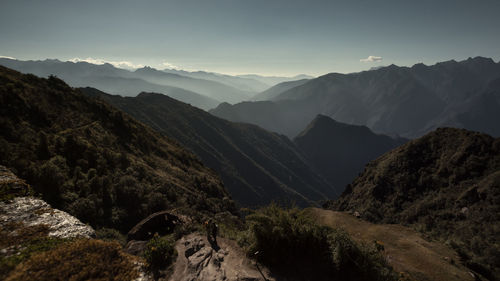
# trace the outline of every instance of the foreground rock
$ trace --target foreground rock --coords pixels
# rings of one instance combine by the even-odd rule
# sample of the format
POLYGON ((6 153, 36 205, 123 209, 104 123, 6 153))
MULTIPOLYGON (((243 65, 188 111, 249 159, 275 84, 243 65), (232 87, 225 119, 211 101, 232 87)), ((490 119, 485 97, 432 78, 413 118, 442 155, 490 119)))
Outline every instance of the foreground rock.
POLYGON ((95 236, 95 231, 89 226, 83 223, 76 218, 63 211, 52 208, 49 204, 42 200, 31 197, 18 197, 9 202, 0 202, 0 227, 10 223, 22 223, 26 227, 31 227, 39 225, 44 225, 49 227, 49 234, 47 235, 60 238, 70 238, 75 237, 90 238, 95 236))
MULTIPOLYGON (((89 226, 83 223, 76 218, 63 211, 52 208, 49 204, 42 200, 29 196, 24 197, 16 197, 9 200, 3 200, 0 204, 0 227, 4 228, 8 225, 12 225, 17 224, 26 227, 31 227, 43 225, 48 228, 48 236, 60 238, 71 238, 75 237, 90 238, 95 236, 95 231, 89 226)), ((29 187, 24 181, 20 179, 4 166, 0 166, 0 187, 4 190, 8 190, 9 195, 17 196, 21 194, 25 195, 29 194, 29 187)))
POLYGON ((239 280, 243 281, 276 280, 269 276, 269 271, 261 266, 257 265, 252 261, 246 257, 244 252, 237 245, 234 241, 220 238, 217 246, 210 244, 205 237, 199 234, 191 234, 180 239, 175 246, 178 253, 177 261, 174 266, 173 273, 169 279, 172 281, 184 280, 182 281, 201 280, 211 281, 218 280, 239 280))

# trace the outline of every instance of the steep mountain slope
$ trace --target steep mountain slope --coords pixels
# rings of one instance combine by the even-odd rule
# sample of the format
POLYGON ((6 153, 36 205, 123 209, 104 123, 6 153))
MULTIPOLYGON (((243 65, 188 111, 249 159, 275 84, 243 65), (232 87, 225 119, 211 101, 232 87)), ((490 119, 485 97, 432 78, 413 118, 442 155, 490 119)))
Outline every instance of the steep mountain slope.
MULTIPOLYGON (((72 63, 74 62, 62 62, 58 60, 32 61, 21 61, 3 58, 0 58, 0 64, 24 73, 29 73, 44 77, 51 75, 55 75, 74 87, 82 87, 91 86, 110 93, 119 94, 129 96, 134 96, 143 91, 149 91, 160 92, 203 109, 210 109, 215 107, 220 102, 215 99, 181 88, 170 85, 152 83, 142 78, 149 75, 138 75, 132 72, 125 70, 116 68, 109 64, 97 65, 84 62, 72 63)), ((208 83, 214 83, 210 81, 205 81, 208 83)), ((166 79, 161 80, 166 82, 166 79)))
POLYGON ((185 150, 172 140, 164 137, 120 111, 103 102, 92 99, 73 89, 57 78, 42 79, 32 75, 25 75, 0 66, 0 164, 8 167, 34 187, 35 191, 54 207, 61 208, 93 226, 107 226, 126 231, 137 222, 151 213, 168 208, 177 208, 181 210, 212 213, 232 209, 233 204, 216 174, 205 166, 191 153, 185 150))
POLYGON ((249 100, 256 101, 272 100, 273 99, 282 93, 288 90, 301 85, 307 82, 309 80, 307 79, 300 79, 302 80, 289 81, 280 83, 254 96, 249 100))
POLYGON ((375 134, 366 127, 345 124, 337 122, 326 116, 322 115, 318 115, 309 125, 306 129, 297 136, 294 141, 301 151, 305 154, 317 171, 334 185, 342 189, 353 180, 359 173, 363 171, 365 164, 386 152, 406 142, 406 139, 395 139, 388 136, 375 134))
POLYGON ((500 126, 498 126, 498 120, 500 120, 500 77, 490 82, 486 88, 479 94, 464 98, 463 102, 451 106, 440 114, 440 122, 437 124, 433 124, 425 128, 422 132, 426 132, 435 129, 439 126, 460 127, 470 128, 482 132, 487 132, 491 135, 496 136, 500 136, 500 126))
POLYGON ((500 110, 500 91, 494 80, 500 78, 500 64, 490 59, 478 57, 459 62, 450 61, 428 66, 417 64, 410 68, 392 65, 375 70, 349 74, 331 73, 312 80, 284 92, 274 98, 275 110, 261 112, 264 103, 247 103, 234 105, 231 111, 225 106, 211 111, 214 115, 231 120, 236 120, 260 125, 264 128, 286 134, 292 138, 318 114, 327 115, 340 122, 367 126, 375 132, 412 138, 420 136, 434 128, 446 125, 481 131, 498 137, 498 127, 494 121, 500 110), (298 120, 287 125, 286 120, 298 120))
POLYGON ((93 89, 81 89, 90 95, 99 97, 121 109, 160 132, 175 139, 196 153, 206 165, 220 173, 227 189, 235 200, 245 206, 261 206, 272 201, 288 202, 293 201, 302 206, 312 204, 316 201, 336 197, 340 192, 336 191, 310 168, 292 142, 283 136, 268 132, 254 125, 233 123, 213 116, 203 111, 160 94, 143 93, 134 98, 126 98, 108 95, 93 89))
POLYGON ((460 129, 443 128, 439 129, 389 152, 368 164, 364 172, 347 188, 339 199, 325 205, 335 210, 359 212, 363 218, 377 222, 409 224, 449 243, 455 247, 468 266, 491 279, 499 278, 500 236, 500 138, 493 138, 487 135, 460 129))

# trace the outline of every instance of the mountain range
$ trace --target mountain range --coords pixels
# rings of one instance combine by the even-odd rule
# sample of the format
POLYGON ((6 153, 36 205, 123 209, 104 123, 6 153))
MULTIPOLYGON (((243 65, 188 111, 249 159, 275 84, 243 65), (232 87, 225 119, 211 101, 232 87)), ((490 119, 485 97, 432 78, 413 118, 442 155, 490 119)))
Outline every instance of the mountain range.
POLYGON ((29 73, 44 77, 55 75, 74 87, 93 87, 105 92, 127 96, 135 96, 142 91, 163 93, 176 99, 206 110, 214 108, 221 102, 237 103, 249 99, 258 93, 265 90, 274 85, 274 81, 279 82, 308 77, 304 75, 290 78, 286 77, 268 77, 256 75, 252 75, 248 78, 201 71, 193 72, 172 69, 158 70, 147 66, 133 71, 117 68, 110 64, 93 64, 85 62, 65 62, 54 59, 49 59, 42 61, 23 61, 7 58, 0 58, 0 64, 23 73, 29 73))
MULTIPOLYGON (((126 248, 147 260, 147 250, 156 251, 157 246, 172 248, 168 258, 175 258, 174 249, 181 249, 178 256, 191 262, 207 255, 224 255, 224 259, 214 259, 207 267, 230 261, 233 254, 248 257, 255 252, 264 253, 254 258, 277 273, 282 266, 291 278, 297 271, 304 280, 314 271, 317 276, 336 276, 341 280, 430 280, 432 276, 442 276, 440 280, 460 279, 465 280, 498 280, 500 259, 499 235, 500 209, 500 139, 482 133, 456 128, 440 128, 412 141, 375 133, 366 125, 346 124, 317 113, 293 140, 254 125, 227 121, 165 95, 144 92, 134 97, 110 95, 93 88, 74 89, 53 75, 43 78, 0 67, 0 164, 26 180, 28 184, 16 185, 1 183, 0 195, 3 209, 20 210, 12 198, 33 194, 30 184, 39 197, 96 228, 100 239, 123 240, 123 233, 147 225, 149 236, 168 225, 169 236, 145 241, 130 241, 126 248), (335 198, 345 182, 350 182, 339 198, 325 203, 323 207, 337 211, 284 209, 274 205, 257 210, 244 210, 250 213, 243 221, 231 196, 245 206, 256 207, 271 201, 284 202, 294 201, 301 206, 312 205, 327 198, 335 198), (216 220, 224 237, 219 240, 225 252, 219 252, 198 233, 207 217, 216 220), (165 212, 174 212, 183 220, 166 222, 165 212), (244 250, 226 246, 238 244, 234 240, 240 242, 244 250), (428 267, 422 271, 420 259, 425 259, 428 267), (351 182, 348 178, 360 172, 359 176, 351 182), (344 225, 347 232, 336 230, 344 225), (402 272, 393 272, 390 265, 402 272)), ((477 126, 481 121, 485 131, 497 128, 491 125, 497 113, 499 79, 495 78, 496 64, 477 57, 468 61, 450 64, 455 79, 445 86, 440 79, 431 88, 430 77, 420 74, 430 84, 417 88, 427 93, 414 101, 434 95, 450 106, 439 114, 462 124, 477 126), (479 90, 462 90, 473 80, 484 86, 479 90), (475 71, 485 75, 476 78, 466 77, 475 71), (467 71, 461 79, 456 64, 467 71), (462 94, 462 103, 456 96, 462 94)), ((31 276, 34 268, 43 273, 54 269, 49 260, 63 251, 70 251, 74 241, 66 241, 53 253, 54 245, 41 244, 33 251, 31 243, 41 237, 21 224, 2 225, 1 234, 8 242, 0 255, 3 276, 20 272, 16 266, 24 267, 25 276, 31 276)), ((266 109, 261 115, 269 115, 286 103, 299 107, 298 100, 288 97, 283 100, 244 103, 251 109, 253 104, 262 104, 266 109)), ((64 260, 73 271, 81 255, 71 254, 64 260)), ((409 70, 390 66, 373 71, 396 71, 400 77, 409 70)), ((275 98, 311 83, 314 79, 279 93, 275 98)), ((25 215, 36 218, 48 213, 28 210, 25 215)), ((94 261, 105 254, 88 248, 94 261)), ((235 106, 222 104, 230 113, 235 106)), ((399 81, 393 87, 406 89, 399 81)), ((85 243, 102 243, 88 238, 85 243)), ((114 241, 115 249, 122 248, 114 241)), ((59 268, 53 274, 62 274, 59 268)))
MULTIPOLYGON (((210 80, 222 83, 244 91, 255 92, 255 93, 264 91, 274 84, 269 84, 255 79, 229 75, 218 73, 202 71, 188 71, 176 69, 163 69, 162 72, 177 74, 182 76, 196 78, 201 79, 210 80)), ((258 78, 262 76, 257 76, 254 78, 258 78)))
POLYGON ((348 74, 331 73, 308 81, 302 84, 278 93, 273 92, 265 101, 244 102, 233 105, 223 103, 210 112, 215 115, 232 121, 254 123, 266 129, 294 137, 318 114, 322 114, 344 123, 367 126, 375 132, 412 138, 418 137, 438 127, 447 126, 476 130, 496 136, 500 135, 500 129, 497 121, 500 117, 500 63, 495 63, 492 59, 477 57, 461 61, 448 61, 429 66, 422 64, 417 64, 411 67, 400 67, 393 65, 374 70, 348 74))
MULTIPOLYGON (((30 73, 42 77, 47 77, 50 75, 54 75, 64 80, 70 85, 74 87, 83 87, 92 86, 108 92, 128 96, 134 96, 145 90, 160 92, 183 101, 204 109, 210 109, 220 103, 216 99, 178 87, 162 84, 158 84, 150 82, 142 78, 147 75, 138 75, 142 72, 137 73, 122 69, 117 68, 110 64, 106 64, 98 65, 85 62, 64 62, 57 60, 31 61, 22 61, 4 58, 0 58, 0 64, 23 73, 30 73)), ((182 77, 172 75, 172 80, 182 79, 182 77)), ((155 80, 153 75, 150 80, 155 80)))
POLYGON ((312 169, 301 152, 297 148, 287 137, 274 133, 269 132, 254 125, 230 122, 216 117, 204 111, 161 94, 149 93, 142 93, 135 97, 123 97, 115 95, 109 95, 92 88, 84 88, 80 90, 91 96, 97 97, 115 106, 167 136, 173 138, 197 154, 207 166, 212 168, 220 174, 226 187, 234 199, 243 206, 260 206, 273 202, 290 203, 294 202, 300 206, 317 205, 319 201, 335 198, 341 193, 342 189, 335 188, 312 169))
POLYGON ((183 76, 208 80, 216 81, 244 91, 259 93, 266 90, 275 85, 287 82, 314 78, 312 76, 302 74, 290 77, 278 76, 265 76, 253 74, 239 75, 230 75, 212 72, 200 71, 188 71, 176 69, 162 69, 163 72, 178 74, 183 76))

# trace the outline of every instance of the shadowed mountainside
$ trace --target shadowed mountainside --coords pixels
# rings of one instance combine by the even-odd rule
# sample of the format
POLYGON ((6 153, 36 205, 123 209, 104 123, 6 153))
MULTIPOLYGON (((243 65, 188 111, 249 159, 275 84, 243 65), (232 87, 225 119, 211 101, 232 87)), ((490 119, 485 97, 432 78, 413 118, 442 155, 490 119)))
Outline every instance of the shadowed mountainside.
POLYGON ((337 197, 341 190, 335 190, 321 177, 316 174, 308 165, 293 143, 287 137, 266 131, 254 125, 234 123, 215 117, 201 110, 160 94, 148 93, 142 93, 134 98, 125 98, 118 96, 111 96, 91 88, 81 89, 91 96, 96 96, 108 102, 121 109, 160 132, 175 139, 196 153, 206 165, 220 173, 226 187, 234 199, 244 206, 261 206, 273 201, 288 203, 293 201, 302 206, 313 204, 317 201, 337 197))
POLYGON ((315 169, 335 186, 342 190, 348 184, 352 182, 359 173, 363 171, 365 164, 386 152, 406 142, 408 140, 400 138, 396 139, 383 135, 377 135, 364 126, 357 126, 340 123, 324 115, 318 115, 308 126, 308 127, 293 140, 299 148, 307 157, 313 165, 315 169))

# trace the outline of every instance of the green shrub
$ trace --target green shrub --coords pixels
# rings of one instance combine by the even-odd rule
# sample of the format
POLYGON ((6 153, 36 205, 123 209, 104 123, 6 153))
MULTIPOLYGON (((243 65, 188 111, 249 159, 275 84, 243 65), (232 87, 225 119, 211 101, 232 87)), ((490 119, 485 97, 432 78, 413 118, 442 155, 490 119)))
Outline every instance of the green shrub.
POLYGON ((169 266, 174 260, 176 256, 176 252, 174 246, 174 242, 171 238, 161 237, 156 233, 155 236, 149 241, 143 254, 145 259, 147 263, 148 268, 152 271, 158 271, 159 269, 163 269, 169 266))
POLYGON ((298 209, 283 209, 274 204, 257 211, 246 218, 249 225, 249 229, 243 243, 247 243, 248 254, 255 257, 258 261, 282 274, 305 280, 396 280, 395 274, 375 247, 370 247, 366 245, 357 245, 343 230, 337 230, 324 226, 319 226, 302 211, 298 209))
POLYGON ((122 245, 123 247, 126 243, 126 236, 115 229, 109 228, 101 228, 96 230, 96 237, 103 240, 108 241, 116 241, 122 245))

